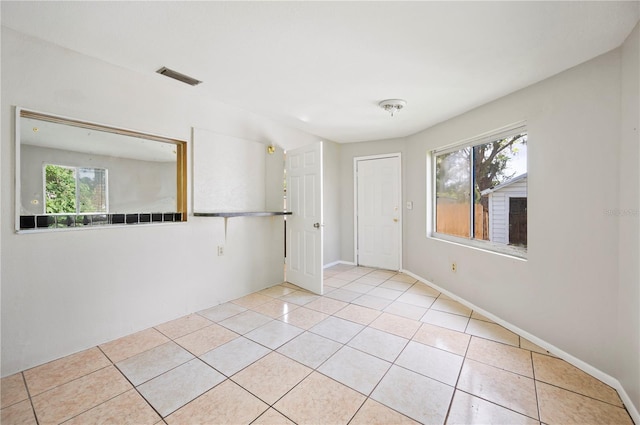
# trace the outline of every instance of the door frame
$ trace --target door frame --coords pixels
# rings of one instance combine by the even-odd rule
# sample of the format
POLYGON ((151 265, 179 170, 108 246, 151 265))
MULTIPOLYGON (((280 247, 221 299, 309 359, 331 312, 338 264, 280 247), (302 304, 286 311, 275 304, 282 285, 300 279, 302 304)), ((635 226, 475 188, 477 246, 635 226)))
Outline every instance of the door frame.
POLYGON ((400 151, 395 153, 371 155, 354 157, 353 164, 353 172, 354 194, 353 205, 354 241, 354 262, 357 267, 359 265, 358 246, 358 183, 357 166, 359 161, 363 161, 392 158, 396 158, 398 162, 398 180, 399 212, 398 217, 399 221, 398 230, 398 264, 399 270, 403 270, 402 258, 403 260, 403 215, 404 211, 402 185, 402 159, 400 151))

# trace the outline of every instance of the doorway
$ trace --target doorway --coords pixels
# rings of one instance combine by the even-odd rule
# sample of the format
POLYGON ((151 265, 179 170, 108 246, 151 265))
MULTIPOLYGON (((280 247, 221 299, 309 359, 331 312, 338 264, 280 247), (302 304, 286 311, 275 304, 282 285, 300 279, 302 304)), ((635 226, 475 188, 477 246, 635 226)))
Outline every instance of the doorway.
POLYGON ((402 246, 401 162, 401 157, 400 153, 361 157, 354 158, 354 222, 355 236, 354 241, 355 251, 354 256, 356 264, 364 266, 393 270, 401 270, 402 246))
POLYGON ((508 224, 509 232, 509 244, 512 245, 527 247, 527 197, 509 197, 509 220, 508 224))

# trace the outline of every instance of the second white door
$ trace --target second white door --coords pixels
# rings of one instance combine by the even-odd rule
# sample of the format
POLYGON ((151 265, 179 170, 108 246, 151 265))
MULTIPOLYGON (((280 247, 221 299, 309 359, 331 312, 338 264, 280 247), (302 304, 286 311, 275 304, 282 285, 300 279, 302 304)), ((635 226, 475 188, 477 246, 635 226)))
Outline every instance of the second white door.
POLYGON ((287 243, 286 274, 288 281, 303 288, 318 294, 323 294, 323 248, 322 215, 323 210, 322 197, 322 141, 308 146, 287 151, 286 155, 287 191, 287 203, 292 215, 287 218, 287 232, 286 239, 287 243))
POLYGON ((401 198, 400 155, 388 157, 376 158, 359 158, 355 159, 356 185, 356 229, 357 233, 356 242, 357 263, 361 265, 399 271, 401 264, 402 217, 401 198))

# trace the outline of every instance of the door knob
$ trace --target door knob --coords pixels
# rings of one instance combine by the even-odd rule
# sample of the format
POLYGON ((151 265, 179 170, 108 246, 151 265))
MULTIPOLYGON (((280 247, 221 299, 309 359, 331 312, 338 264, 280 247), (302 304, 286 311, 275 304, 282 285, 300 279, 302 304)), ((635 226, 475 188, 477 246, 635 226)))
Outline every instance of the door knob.
POLYGON ((394 222, 398 222, 398 218, 394 218, 393 220, 394 222))
POLYGON ((320 224, 318 223, 314 223, 313 226, 315 228, 319 228, 320 226, 320 224))

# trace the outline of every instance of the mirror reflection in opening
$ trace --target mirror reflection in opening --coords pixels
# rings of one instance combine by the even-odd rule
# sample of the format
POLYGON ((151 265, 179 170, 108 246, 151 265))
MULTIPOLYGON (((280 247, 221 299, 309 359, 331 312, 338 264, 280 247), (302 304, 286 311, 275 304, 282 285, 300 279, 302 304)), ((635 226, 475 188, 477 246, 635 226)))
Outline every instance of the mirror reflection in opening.
POLYGON ((158 221, 182 221, 186 219, 186 186, 185 181, 186 143, 182 141, 82 122, 24 110, 20 110, 18 121, 18 149, 19 179, 17 197, 17 230, 44 227, 68 227, 76 225, 138 223, 158 221), (151 217, 162 217, 156 221, 151 217))

